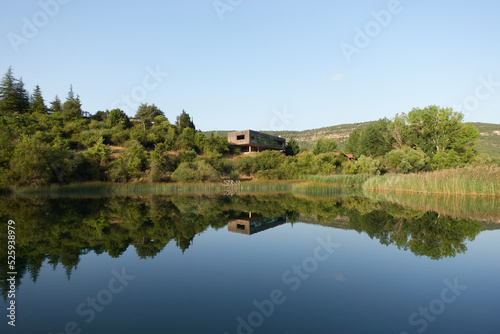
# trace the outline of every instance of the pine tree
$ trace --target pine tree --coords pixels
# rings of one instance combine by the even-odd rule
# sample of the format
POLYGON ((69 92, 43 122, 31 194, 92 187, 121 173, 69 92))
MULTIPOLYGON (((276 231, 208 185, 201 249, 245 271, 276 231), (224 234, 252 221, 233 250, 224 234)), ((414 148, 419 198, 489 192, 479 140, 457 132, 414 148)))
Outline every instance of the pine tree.
POLYGON ((300 148, 296 140, 295 140, 292 136, 286 145, 285 150, 285 154, 288 156, 293 156, 297 155, 300 151, 300 148))
POLYGON ((24 88, 24 84, 22 79, 18 80, 14 78, 12 69, 10 66, 0 84, 0 114, 19 113, 24 113, 29 107, 29 97, 27 92, 24 88))
POLYGON ((187 128, 191 128, 194 130, 196 130, 194 123, 192 122, 191 118, 188 113, 187 113, 183 110, 181 114, 177 117, 177 120, 176 125, 180 128, 180 132, 182 132, 183 129, 187 128))
POLYGON ((48 108, 46 107, 39 85, 36 85, 35 89, 33 93, 30 98, 30 110, 32 113, 36 113, 43 114, 47 113, 48 108))
POLYGON ((51 107, 50 110, 52 113, 61 112, 62 112, 62 106, 61 101, 57 95, 56 94, 54 101, 50 102, 51 107))
POLYGON ((83 112, 81 108, 81 104, 80 99, 78 95, 75 99, 72 86, 71 84, 70 89, 70 90, 68 94, 67 99, 62 106, 62 111, 65 119, 71 119, 78 118, 82 116, 83 112))

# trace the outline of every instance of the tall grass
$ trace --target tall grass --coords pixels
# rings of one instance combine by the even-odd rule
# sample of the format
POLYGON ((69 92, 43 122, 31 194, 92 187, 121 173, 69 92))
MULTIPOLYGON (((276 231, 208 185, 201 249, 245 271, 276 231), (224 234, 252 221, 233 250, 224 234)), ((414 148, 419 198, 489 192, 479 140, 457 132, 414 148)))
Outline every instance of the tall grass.
POLYGON ((493 164, 493 166, 470 167, 444 170, 433 172, 403 175, 399 174, 392 174, 371 178, 366 181, 363 186, 365 190, 388 191, 430 194, 463 195, 490 196, 500 196, 500 167, 493 164))
POLYGON ((361 187, 366 181, 372 177, 371 175, 358 174, 356 175, 302 175, 298 178, 307 181, 314 181, 328 184, 332 186, 343 187, 357 187, 355 186, 361 187))
POLYGON ((149 184, 135 183, 124 184, 100 182, 94 182, 92 183, 72 184, 68 185, 33 188, 21 188, 13 190, 13 194, 19 196, 53 196, 60 197, 73 196, 78 197, 111 196, 142 195, 148 195, 163 194, 167 195, 182 194, 216 194, 257 193, 280 192, 292 192, 293 184, 289 182, 246 182, 232 186, 226 186, 220 183, 172 183, 168 184, 160 183, 149 184))
POLYGON ((448 216, 467 219, 475 221, 500 222, 500 198, 491 196, 456 196, 429 194, 411 193, 378 192, 365 191, 364 195, 377 201, 384 202, 389 202, 422 211, 433 211, 448 216))

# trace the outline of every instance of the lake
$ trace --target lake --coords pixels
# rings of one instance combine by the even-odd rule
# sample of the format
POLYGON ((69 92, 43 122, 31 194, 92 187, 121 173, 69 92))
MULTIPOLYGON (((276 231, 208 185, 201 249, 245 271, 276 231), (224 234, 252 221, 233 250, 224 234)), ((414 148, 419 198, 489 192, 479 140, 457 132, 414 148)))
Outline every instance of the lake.
POLYGON ((0 211, 2 233, 1 282, 2 333, 341 333, 500 333, 500 208, 497 199, 433 199, 409 198, 385 195, 363 196, 311 196, 288 193, 264 194, 161 195, 106 197, 1 197, 0 211), (15 229, 16 253, 15 268, 9 268, 7 256, 9 220, 15 229), (11 301, 15 302, 15 328, 8 324, 11 301))

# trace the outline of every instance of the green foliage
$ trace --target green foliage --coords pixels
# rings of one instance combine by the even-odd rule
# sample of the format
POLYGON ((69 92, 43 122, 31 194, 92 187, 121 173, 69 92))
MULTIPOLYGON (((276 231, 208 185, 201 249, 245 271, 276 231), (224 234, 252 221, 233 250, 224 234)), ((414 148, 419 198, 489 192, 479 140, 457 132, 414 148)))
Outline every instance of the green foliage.
POLYGON ((361 156, 356 162, 347 164, 345 171, 348 174, 359 174, 380 175, 383 171, 383 167, 380 159, 373 158, 365 156, 361 156))
POLYGON ((288 156, 294 156, 300 153, 300 149, 299 145, 296 140, 292 137, 287 143, 285 149, 285 154, 288 156))
POLYGON ((151 161, 150 174, 152 182, 164 182, 169 180, 169 174, 175 170, 175 162, 173 158, 168 155, 168 149, 166 143, 161 143, 156 145, 154 150, 151 156, 151 161))
POLYGON ((40 87, 37 84, 33 93, 30 98, 30 112, 33 113, 46 114, 48 110, 43 99, 40 87))
POLYGON ((190 128, 184 128, 182 132, 178 137, 176 144, 177 149, 182 150, 194 150, 198 149, 195 138, 196 137, 196 133, 194 129, 190 128))
POLYGON ((369 179, 363 187, 366 189, 402 192, 410 192, 428 194, 469 195, 474 195, 497 196, 500 194, 500 167, 494 165, 492 166, 480 166, 441 170, 428 173, 420 173, 404 175, 396 174, 386 175, 369 179))
POLYGON ((405 174, 410 173, 418 172, 423 170, 429 161, 429 159, 425 153, 420 149, 415 149, 405 146, 401 149, 396 149, 390 152, 385 156, 388 169, 390 172, 403 173, 405 174))
POLYGON ((345 151, 353 154, 358 157, 362 155, 368 156, 373 158, 382 156, 392 150, 392 140, 389 131, 389 127, 390 121, 386 119, 380 119, 380 120, 367 126, 363 129, 357 129, 351 133, 349 138, 345 146, 345 151))
POLYGON ((195 126, 191 118, 188 113, 186 113, 183 109, 181 113, 179 116, 177 116, 176 124, 180 131, 183 131, 184 129, 189 128, 193 130, 196 130, 195 126))
POLYGON ((451 149, 452 150, 440 151, 433 155, 431 161, 431 168, 434 170, 439 170, 459 167, 463 167, 465 164, 458 153, 455 150, 451 149))
POLYGON ((318 154, 325 153, 334 152, 337 148, 338 144, 337 143, 334 139, 326 138, 324 136, 320 136, 314 143, 312 152, 316 155, 318 154))
POLYGON ((143 125, 144 130, 150 127, 156 116, 164 116, 164 113, 156 106, 154 104, 150 105, 144 103, 139 106, 137 111, 135 117, 136 118, 140 119, 143 125))
POLYGON ((62 112, 63 116, 66 120, 70 120, 82 117, 83 113, 81 106, 82 106, 78 95, 75 98, 73 91, 72 85, 71 84, 66 101, 63 103, 62 108, 62 112))
POLYGON ((61 101, 57 95, 56 94, 54 101, 50 102, 51 108, 50 106, 50 111, 53 113, 58 113, 62 112, 62 105, 61 101))
POLYGON ((129 118, 125 113, 125 112, 119 109, 114 109, 110 111, 109 112, 109 113, 106 120, 108 127, 112 128, 113 127, 120 124, 120 126, 121 124, 123 129, 127 129, 131 127, 131 123, 129 118))
POLYGON ((126 144, 127 149, 121 156, 110 164, 108 172, 110 180, 114 182, 120 182, 137 181, 144 176, 144 173, 148 166, 148 159, 143 147, 138 141, 131 141, 126 144))
POLYGON ((197 155, 196 151, 192 150, 180 150, 182 151, 178 151, 178 159, 180 163, 186 162, 190 163, 195 161, 197 157, 197 155))
POLYGON ((10 114, 15 113, 23 113, 28 111, 30 105, 29 102, 29 97, 27 92, 24 88, 24 84, 22 79, 17 79, 13 76, 13 72, 10 66, 0 83, 0 115, 10 114))
POLYGON ((219 180, 219 174, 214 168, 204 161, 200 160, 192 163, 186 162, 181 163, 172 175, 172 180, 179 182, 214 182, 219 180))

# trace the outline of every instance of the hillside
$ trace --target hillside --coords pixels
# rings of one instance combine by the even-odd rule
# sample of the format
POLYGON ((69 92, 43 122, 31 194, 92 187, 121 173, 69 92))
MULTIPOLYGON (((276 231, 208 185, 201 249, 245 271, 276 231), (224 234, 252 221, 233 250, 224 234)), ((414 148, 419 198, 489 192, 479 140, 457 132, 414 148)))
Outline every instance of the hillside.
MULTIPOLYGON (((339 144, 341 148, 353 130, 357 128, 362 128, 374 122, 365 122, 363 123, 346 124, 301 131, 263 131, 263 132, 288 139, 293 136, 299 143, 300 147, 312 148, 313 143, 318 137, 323 135, 328 138, 334 138, 339 144)), ((472 123, 479 129, 481 136, 479 140, 478 151, 482 153, 488 153, 492 159, 498 163, 500 163, 500 124, 480 123, 472 123)), ((221 136, 227 136, 228 131, 206 131, 207 135, 211 133, 217 134, 221 136)))

